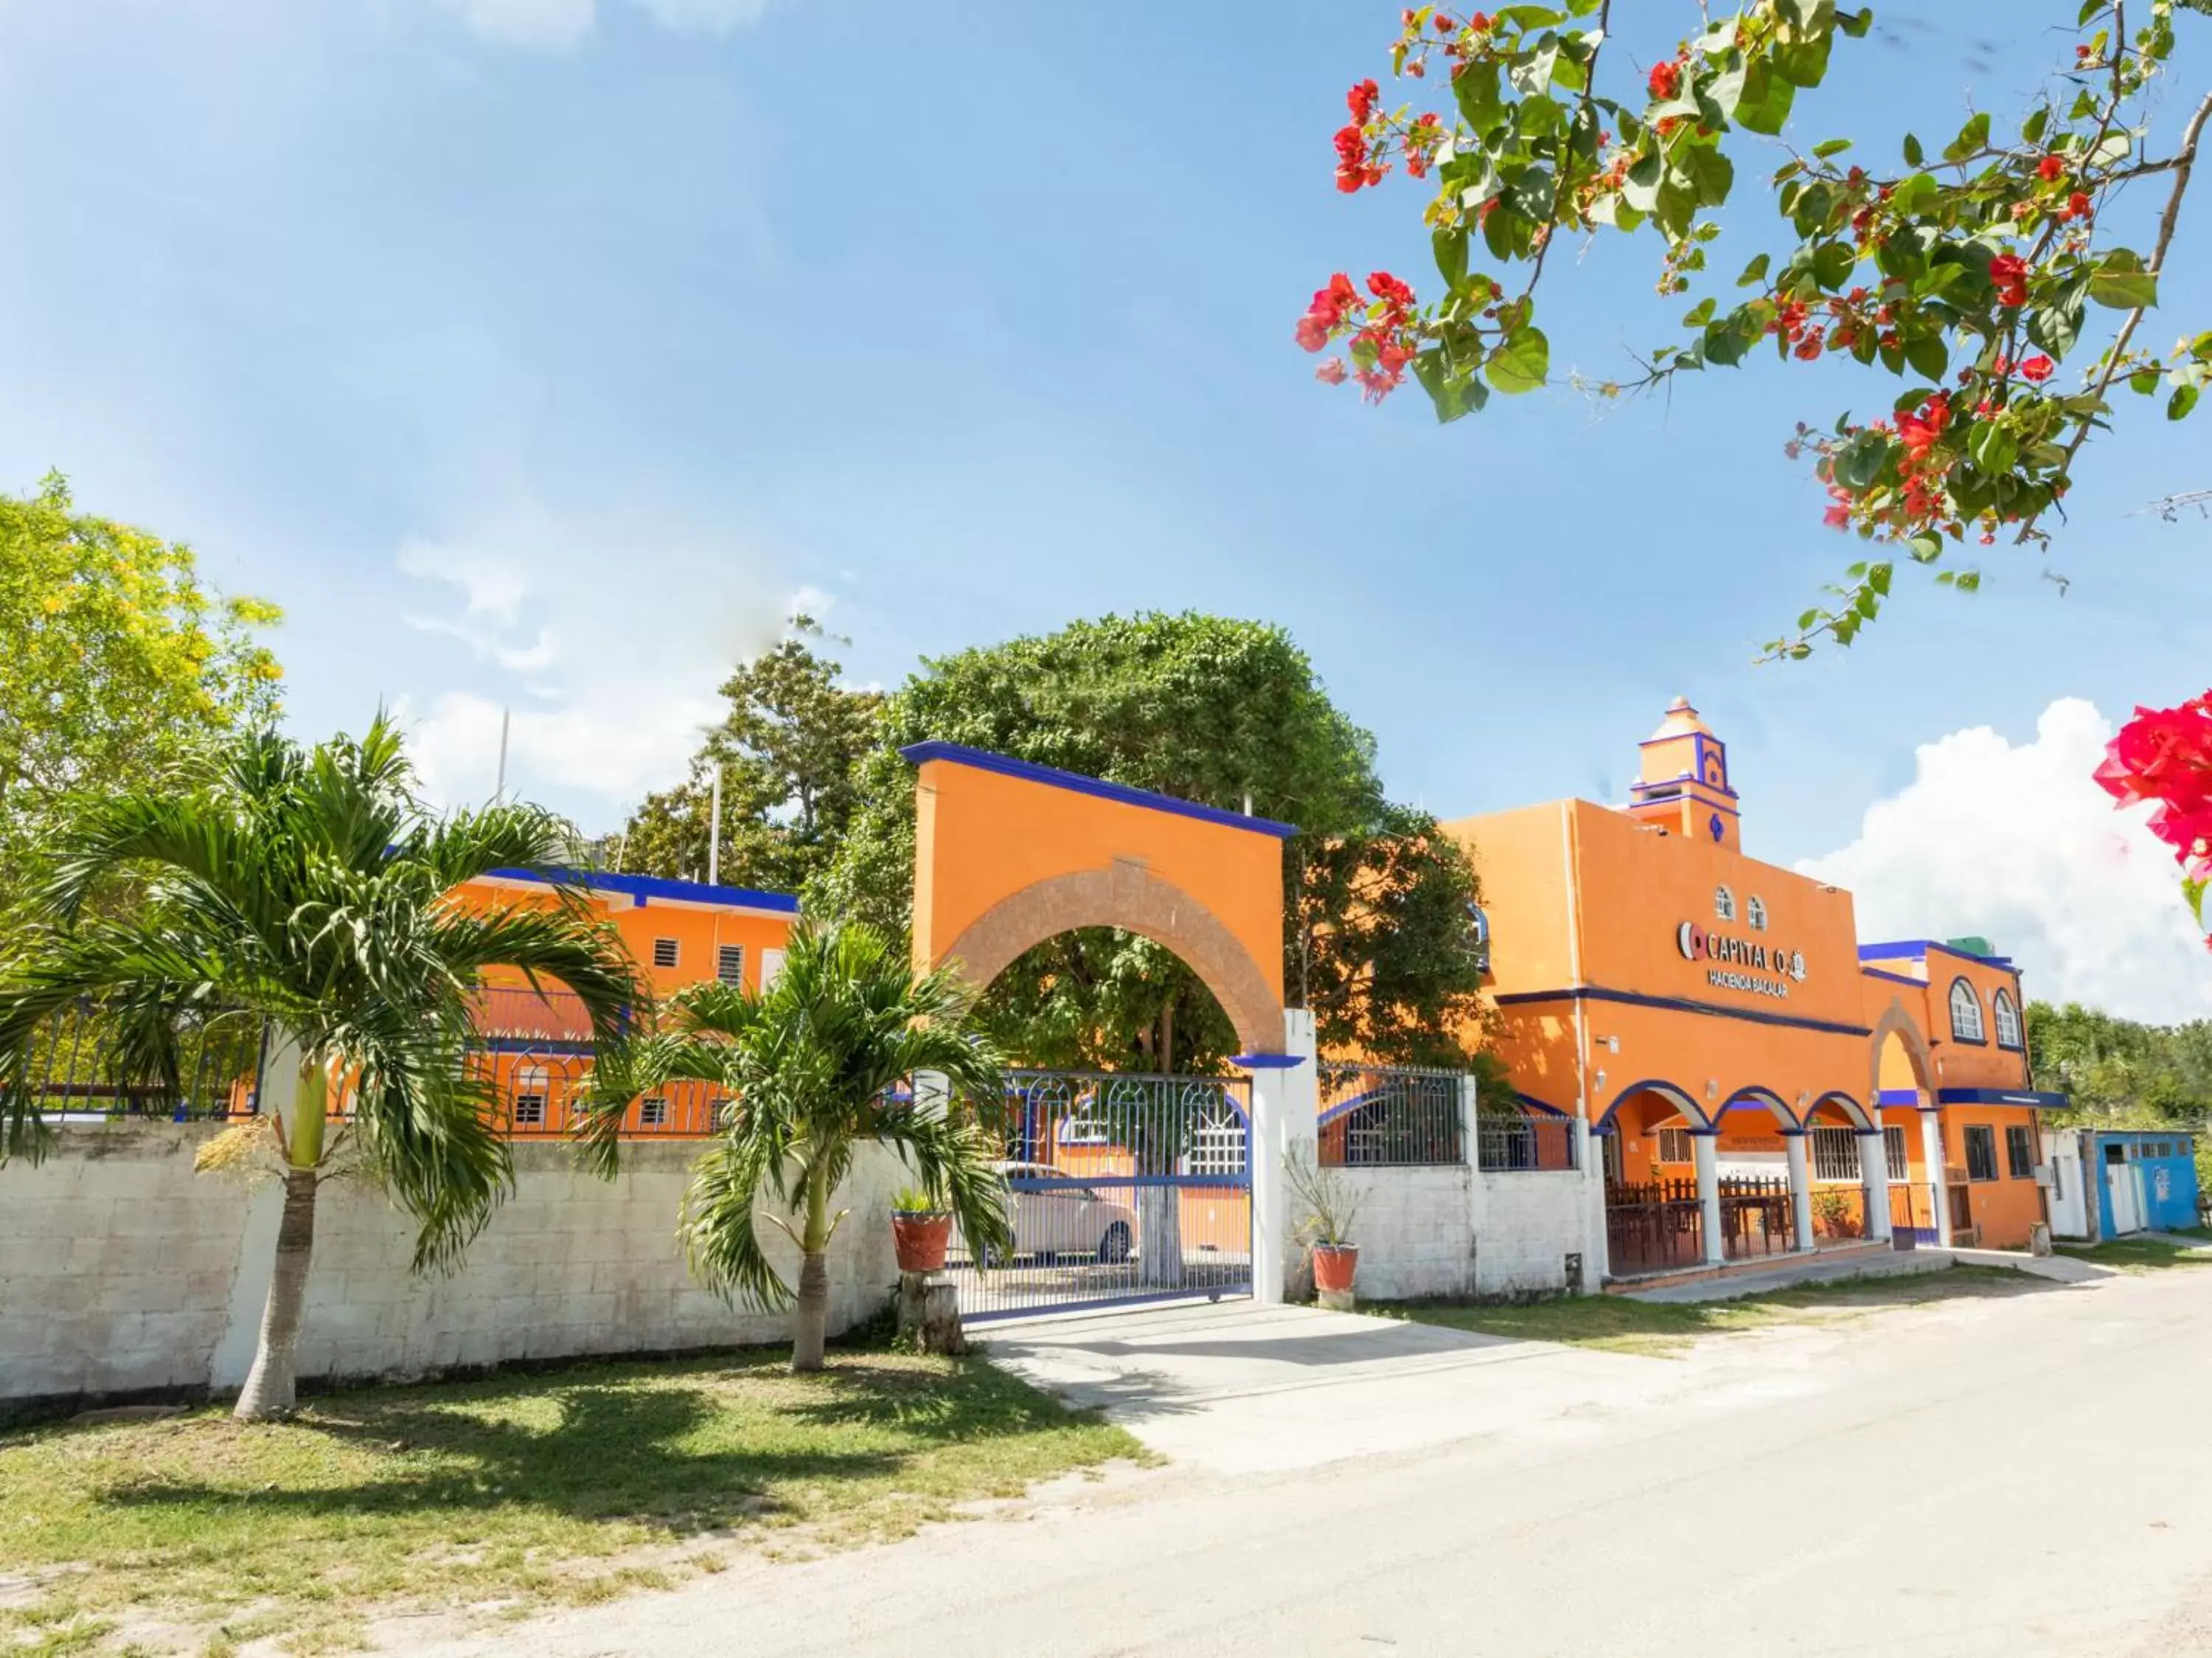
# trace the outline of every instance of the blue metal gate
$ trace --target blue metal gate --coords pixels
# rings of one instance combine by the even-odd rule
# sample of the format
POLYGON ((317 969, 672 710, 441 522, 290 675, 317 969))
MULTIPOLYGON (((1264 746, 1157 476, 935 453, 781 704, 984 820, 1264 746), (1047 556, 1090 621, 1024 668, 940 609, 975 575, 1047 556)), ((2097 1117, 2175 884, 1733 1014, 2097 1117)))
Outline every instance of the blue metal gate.
POLYGON ((1242 1078, 1014 1070, 1006 1073, 1006 1174, 1015 1238, 1007 1258, 978 1260, 957 1235, 947 1263, 967 1321, 1189 1298, 1249 1295, 1252 1283, 1249 1082, 1242 1078))

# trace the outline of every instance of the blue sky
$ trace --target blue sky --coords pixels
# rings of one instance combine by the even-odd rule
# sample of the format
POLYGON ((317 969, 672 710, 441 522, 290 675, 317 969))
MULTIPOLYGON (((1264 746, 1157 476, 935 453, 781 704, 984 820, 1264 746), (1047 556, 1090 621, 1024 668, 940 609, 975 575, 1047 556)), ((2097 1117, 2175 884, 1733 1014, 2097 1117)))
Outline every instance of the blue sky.
MULTIPOLYGON (((1113 609, 1194 607, 1276 619, 1294 631, 1340 701, 1376 733, 1393 790, 1449 815, 1571 793, 1614 799, 1667 699, 1686 692, 1731 743, 1752 850, 1790 863, 1860 841, 1869 807, 1911 790, 1923 745, 1981 725, 2025 747, 2053 701, 2176 701, 2212 678, 2205 612, 2212 528, 2129 515, 2149 497, 2212 483, 2205 424, 2171 430, 2144 404, 2085 470, 2051 564, 2074 579, 2063 600, 2030 555, 1992 548, 1978 597, 1917 590, 1855 649, 1792 668, 1749 660, 1855 552, 1820 523, 1820 490, 1779 452, 1791 424, 1887 400, 1889 387, 1844 368, 1757 365, 1627 407, 1541 393, 1440 430, 1412 390, 1378 411, 1315 383, 1289 332, 1310 291, 1337 268, 1430 278, 1413 185, 1344 198, 1332 188, 1329 141, 1350 80, 1383 70, 1397 8, 1383 4, 886 4, 777 0, 21 0, 0 12, 0 486, 64 468, 85 505, 191 540, 216 581, 280 601, 291 717, 310 734, 360 722, 380 698, 408 711, 434 783, 455 797, 489 791, 500 706, 515 709, 514 783, 602 828, 644 787, 672 781, 726 662, 767 638, 796 594, 828 614, 859 680, 896 683, 921 656, 1113 609)), ((2002 116, 2070 40, 2021 26, 2063 0, 1909 0, 1802 110, 1874 135, 1955 126, 1966 88, 2002 116)), ((1547 274, 1553 362, 1610 374, 1684 308, 1654 298, 1651 246, 1614 241, 1547 274)), ((2208 322, 2212 235, 2202 203, 2178 246, 2157 338, 2208 322)), ((1765 214, 1748 192, 1720 247, 1729 273, 1760 246, 1765 214)), ((2184 19, 2185 88, 2204 80, 2212 24, 2184 19)), ((1620 48, 1645 62, 1672 39, 1632 26, 1620 48)))

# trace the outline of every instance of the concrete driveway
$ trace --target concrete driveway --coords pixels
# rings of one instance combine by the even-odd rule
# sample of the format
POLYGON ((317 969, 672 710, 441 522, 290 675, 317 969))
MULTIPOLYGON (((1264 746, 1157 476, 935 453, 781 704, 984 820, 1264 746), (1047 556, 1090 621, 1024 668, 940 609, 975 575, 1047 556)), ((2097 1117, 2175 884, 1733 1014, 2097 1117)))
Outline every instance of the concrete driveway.
POLYGON ((986 1326, 976 1332, 987 1357, 1076 1406, 1099 1408, 1146 1443, 1176 1461, 1230 1473, 1306 1467, 1355 1456, 1408 1452, 1481 1433, 1504 1433, 1555 1417, 1566 1409, 1631 1401, 1650 1385, 1644 1362, 1388 1319, 1236 1301, 986 1326))

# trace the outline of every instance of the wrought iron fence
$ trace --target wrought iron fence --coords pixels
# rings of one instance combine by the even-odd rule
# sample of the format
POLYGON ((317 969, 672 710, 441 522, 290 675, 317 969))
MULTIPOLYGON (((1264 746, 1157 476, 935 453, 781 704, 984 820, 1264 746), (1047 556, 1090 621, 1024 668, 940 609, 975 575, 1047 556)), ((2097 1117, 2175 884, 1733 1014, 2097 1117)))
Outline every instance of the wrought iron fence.
POLYGON ((1458 1165, 1466 1161, 1461 1073, 1445 1070, 1325 1062, 1317 1066, 1320 1093, 1318 1161, 1323 1166, 1354 1167, 1458 1165))
POLYGON ((1486 1172, 1543 1172, 1573 1171, 1580 1166, 1574 1119, 1560 1117, 1486 1113, 1478 1116, 1476 1125, 1476 1167, 1486 1172))
POLYGON ((966 1318, 990 1319, 1086 1306, 1248 1293, 1251 1284, 1249 1084, 1243 1078, 1015 1070, 1006 1073, 1000 1110, 1013 1247, 1006 1256, 979 1259, 956 1231, 948 1262, 966 1318))
POLYGON ((1814 1185, 1809 1198, 1815 1244, 1836 1244, 1863 1240, 1870 1236, 1867 1217, 1867 1198, 1864 1186, 1846 1179, 1814 1185))
POLYGON ((118 1025, 88 1009, 74 1009, 46 1021, 32 1040, 24 1086, 31 1105, 51 1120, 94 1118, 154 1118, 179 1121, 218 1119, 252 1113, 262 1045, 262 1027, 258 1018, 235 1014, 179 1018, 173 1030, 174 1084, 143 1080, 124 1060, 118 1025))
POLYGON ((1624 1277, 1698 1265, 1704 1261, 1704 1210, 1695 1181, 1673 1179, 1637 1184, 1609 1183, 1606 1194, 1609 1276, 1624 1277))

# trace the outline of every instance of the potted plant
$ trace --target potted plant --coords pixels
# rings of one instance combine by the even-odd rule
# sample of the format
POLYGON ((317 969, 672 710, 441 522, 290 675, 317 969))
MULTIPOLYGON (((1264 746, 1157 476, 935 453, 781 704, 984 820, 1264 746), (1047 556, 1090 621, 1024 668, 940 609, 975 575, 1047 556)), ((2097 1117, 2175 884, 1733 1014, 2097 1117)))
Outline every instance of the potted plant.
POLYGON ((1309 1245, 1316 1290, 1322 1306, 1334 1310, 1353 1311, 1358 1248, 1350 1234, 1364 1198, 1334 1171, 1320 1166, 1311 1149, 1302 1147, 1286 1161, 1286 1173, 1291 1192, 1304 1213, 1296 1224, 1296 1234, 1309 1245))
POLYGON ((898 1267, 902 1273, 940 1271, 945 1266, 953 1215, 932 1192, 910 1186, 895 1193, 891 1200, 893 1233, 898 1267))

